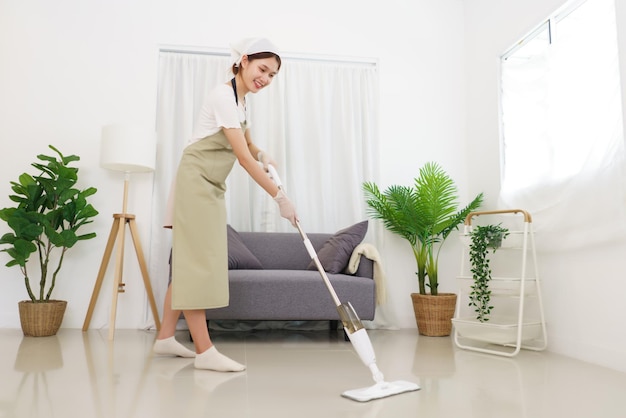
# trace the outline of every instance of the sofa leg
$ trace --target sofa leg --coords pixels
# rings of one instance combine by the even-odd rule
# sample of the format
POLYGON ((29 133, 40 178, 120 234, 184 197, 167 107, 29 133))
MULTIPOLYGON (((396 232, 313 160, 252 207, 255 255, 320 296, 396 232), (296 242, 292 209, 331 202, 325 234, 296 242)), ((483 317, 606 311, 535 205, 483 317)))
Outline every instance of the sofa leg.
MULTIPOLYGON (((330 325, 330 331, 337 331, 339 328, 339 321, 337 320, 331 320, 329 321, 330 325)), ((344 337, 344 341, 350 341, 350 340, 347 333, 345 328, 343 326, 342 329, 343 335, 344 337)))

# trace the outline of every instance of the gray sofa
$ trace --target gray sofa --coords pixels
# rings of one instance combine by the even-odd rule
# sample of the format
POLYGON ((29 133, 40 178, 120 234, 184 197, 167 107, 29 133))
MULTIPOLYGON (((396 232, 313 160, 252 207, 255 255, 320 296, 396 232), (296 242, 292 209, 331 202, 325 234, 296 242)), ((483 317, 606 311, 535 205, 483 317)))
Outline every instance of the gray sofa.
MULTIPOLYGON (((207 320, 232 320, 311 321, 328 320, 336 328, 339 317, 333 300, 318 270, 311 266, 311 259, 298 233, 236 232, 229 227, 229 277, 230 303, 228 307, 206 310, 207 320), (231 254, 235 239, 255 256, 259 263, 251 268, 243 263, 233 262, 231 254)), ((376 302, 373 261, 361 256, 357 271, 353 275, 343 272, 327 274, 341 302, 350 302, 361 319, 370 321, 374 318, 376 302)), ((318 255, 324 246, 324 254, 330 254, 337 249, 329 245, 329 240, 336 239, 337 234, 312 233, 307 234, 318 255)), ((363 237, 368 226, 365 222, 365 229, 362 233, 363 237)), ((353 239, 353 246, 359 243, 353 239)))

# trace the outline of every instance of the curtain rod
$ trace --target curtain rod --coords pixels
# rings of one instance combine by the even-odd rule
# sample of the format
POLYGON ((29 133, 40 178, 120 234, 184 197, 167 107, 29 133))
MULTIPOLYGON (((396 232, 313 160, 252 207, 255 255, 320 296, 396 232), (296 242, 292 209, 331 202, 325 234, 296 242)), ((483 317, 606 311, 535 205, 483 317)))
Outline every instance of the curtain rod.
MULTIPOLYGON (((360 64, 374 66, 378 66, 378 59, 365 57, 346 57, 325 55, 286 53, 281 53, 281 58, 289 60, 313 61, 339 63, 360 64)), ((173 53, 206 55, 223 56, 230 56, 230 52, 228 49, 220 48, 211 48, 184 46, 174 46, 164 45, 159 48, 159 52, 168 52, 173 53)))

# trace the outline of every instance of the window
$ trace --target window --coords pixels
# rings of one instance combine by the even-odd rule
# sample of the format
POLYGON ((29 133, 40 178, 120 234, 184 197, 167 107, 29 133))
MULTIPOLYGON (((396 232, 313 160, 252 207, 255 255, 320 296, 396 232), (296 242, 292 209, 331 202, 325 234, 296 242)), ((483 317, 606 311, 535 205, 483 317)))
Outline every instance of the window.
POLYGON ((501 198, 510 206, 524 206, 529 210, 540 211, 550 223, 546 227, 550 231, 564 230, 567 222, 573 222, 571 210, 579 210, 583 216, 579 222, 590 222, 600 214, 596 210, 600 204, 617 210, 624 204, 623 169, 624 156, 621 93, 618 60, 614 0, 588 0, 571 3, 551 17, 504 55, 501 60, 502 182, 501 198))

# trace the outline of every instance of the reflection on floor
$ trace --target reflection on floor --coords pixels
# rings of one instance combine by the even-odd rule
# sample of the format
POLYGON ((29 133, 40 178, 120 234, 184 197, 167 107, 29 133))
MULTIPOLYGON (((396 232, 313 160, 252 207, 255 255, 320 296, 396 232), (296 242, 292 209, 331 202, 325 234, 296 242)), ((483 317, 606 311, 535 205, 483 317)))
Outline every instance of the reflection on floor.
MULTIPOLYGON (((20 330, 0 330, 0 417, 65 417, 158 417, 315 418, 490 417, 506 418, 579 417, 625 417, 626 374, 591 365, 547 352, 522 352, 512 359, 456 349, 450 337, 418 337, 416 330, 370 330, 369 334, 377 354, 379 366, 388 380, 406 380, 418 383, 422 390, 364 403, 341 398, 342 391, 373 385, 371 377, 341 333, 326 331, 285 331, 213 332, 213 339, 221 352, 248 366, 247 372, 228 374, 195 370, 192 359, 160 357, 150 354, 155 334, 147 331, 117 330, 113 342, 108 341, 107 330, 83 332, 64 328, 54 337, 23 337, 20 330)), ((185 331, 176 338, 192 348, 185 331)))

